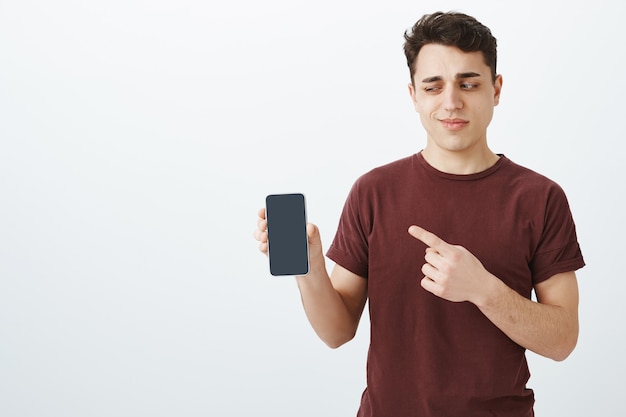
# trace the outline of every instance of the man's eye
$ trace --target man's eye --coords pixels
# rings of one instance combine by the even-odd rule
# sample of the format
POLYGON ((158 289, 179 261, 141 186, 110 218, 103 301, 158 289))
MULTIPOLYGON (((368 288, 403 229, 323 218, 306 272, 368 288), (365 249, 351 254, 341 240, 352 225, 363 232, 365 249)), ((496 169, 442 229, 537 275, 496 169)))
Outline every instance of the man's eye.
POLYGON ((478 84, 472 83, 462 83, 461 86, 461 88, 467 90, 474 89, 478 87, 478 84))
POLYGON ((430 86, 431 87, 426 87, 425 86, 424 91, 428 93, 438 92, 440 89, 440 87, 430 86))

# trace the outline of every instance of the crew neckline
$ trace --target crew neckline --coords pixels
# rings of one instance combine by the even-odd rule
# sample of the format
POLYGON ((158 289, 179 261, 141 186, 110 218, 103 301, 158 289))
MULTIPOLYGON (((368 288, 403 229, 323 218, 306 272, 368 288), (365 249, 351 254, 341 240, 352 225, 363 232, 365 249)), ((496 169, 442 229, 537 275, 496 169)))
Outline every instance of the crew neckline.
POLYGON ((491 175, 501 167, 508 158, 503 154, 496 154, 500 157, 492 166, 480 172, 469 174, 454 174, 441 171, 435 168, 427 162, 422 153, 422 151, 415 154, 416 159, 429 174, 445 179, 457 181, 471 181, 481 179, 491 175))

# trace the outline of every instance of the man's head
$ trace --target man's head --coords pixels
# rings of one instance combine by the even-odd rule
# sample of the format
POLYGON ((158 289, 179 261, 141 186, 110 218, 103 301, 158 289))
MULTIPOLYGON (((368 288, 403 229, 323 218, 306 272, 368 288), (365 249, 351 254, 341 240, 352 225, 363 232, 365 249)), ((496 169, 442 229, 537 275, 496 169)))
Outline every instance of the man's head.
POLYGON ((413 25, 410 34, 407 30, 404 35, 405 39, 404 49, 410 71, 411 82, 414 83, 415 68, 419 52, 424 45, 431 44, 436 44, 455 47, 464 52, 481 52, 486 65, 491 69, 492 80, 496 80, 497 43, 496 38, 491 34, 491 30, 472 17, 462 13, 454 12, 437 12, 422 17, 413 25))
POLYGON ((434 156, 465 155, 469 157, 493 156, 487 145, 486 133, 494 112, 494 107, 498 105, 502 84, 502 77, 496 74, 496 41, 488 29, 471 17, 457 13, 436 13, 422 17, 415 25, 411 34, 406 34, 405 48, 412 78, 408 88, 413 104, 427 133, 428 140, 424 155, 434 160, 434 156))

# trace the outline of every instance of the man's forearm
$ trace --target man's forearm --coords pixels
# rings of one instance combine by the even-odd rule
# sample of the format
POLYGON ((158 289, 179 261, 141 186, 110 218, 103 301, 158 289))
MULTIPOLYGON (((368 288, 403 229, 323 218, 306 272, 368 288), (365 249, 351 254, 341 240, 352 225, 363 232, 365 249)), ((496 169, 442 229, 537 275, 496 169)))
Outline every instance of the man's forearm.
POLYGON ((358 324, 358 318, 354 318, 341 296, 334 288, 325 269, 312 271, 308 275, 296 277, 306 315, 317 335, 331 348, 337 348, 350 340, 354 337, 358 324))
POLYGON ((489 287, 488 295, 477 305, 484 315, 516 343, 538 354, 558 361, 563 360, 572 352, 576 344, 578 336, 578 319, 576 310, 569 309, 563 306, 535 302, 522 296, 510 288, 495 276, 491 275, 492 278, 489 287))

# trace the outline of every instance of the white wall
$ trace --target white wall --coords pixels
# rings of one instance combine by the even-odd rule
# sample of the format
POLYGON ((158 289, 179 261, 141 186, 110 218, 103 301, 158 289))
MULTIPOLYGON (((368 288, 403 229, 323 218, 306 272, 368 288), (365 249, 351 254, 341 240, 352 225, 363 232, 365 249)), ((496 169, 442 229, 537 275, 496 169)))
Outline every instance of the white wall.
POLYGON ((298 191, 307 194, 309 219, 321 227, 326 248, 332 239, 343 202, 353 181, 366 170, 420 150, 425 140, 405 88, 409 78, 402 50, 403 34, 422 13, 454 9, 470 13, 489 26, 499 41, 499 71, 504 77, 504 93, 488 135, 493 149, 560 182, 568 194, 588 266, 579 272, 581 295, 581 334, 578 348, 567 361, 558 364, 529 354, 538 416, 614 416, 621 408, 622 374, 626 371, 622 264, 624 257, 624 116, 626 91, 623 4, 618 1, 531 1, 519 6, 495 2, 408 1, 382 2, 345 0, 204 2, 188 0, 0 1, 0 416, 354 416, 363 387, 368 336, 366 320, 354 341, 336 351, 324 347, 307 324, 293 278, 272 278, 252 236, 258 210, 268 193, 298 191))

